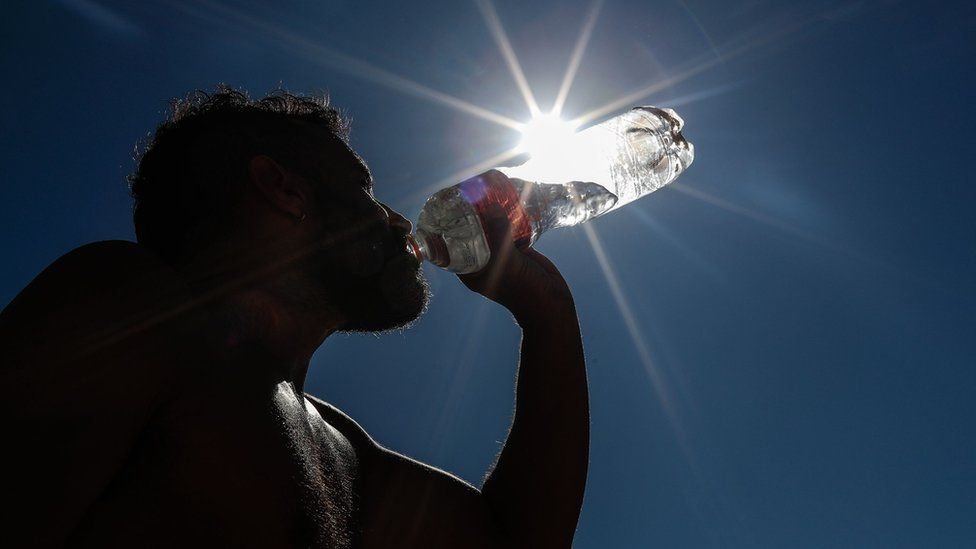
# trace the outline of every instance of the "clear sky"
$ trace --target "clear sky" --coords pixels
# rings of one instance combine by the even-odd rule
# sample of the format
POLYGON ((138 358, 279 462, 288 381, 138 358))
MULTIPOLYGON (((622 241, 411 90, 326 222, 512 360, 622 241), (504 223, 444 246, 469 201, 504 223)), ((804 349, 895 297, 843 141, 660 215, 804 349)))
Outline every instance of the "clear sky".
MULTIPOLYGON (((592 407, 591 469, 576 547, 973 547, 976 542, 976 229, 973 175, 976 6, 965 2, 799 2, 691 0, 610 0, 604 1, 498 1, 492 6, 540 106, 552 106, 589 13, 596 16, 563 110, 571 118, 631 95, 627 103, 675 107, 698 156, 678 183, 590 224, 546 234, 537 247, 556 261, 575 291, 589 367, 592 407)), ((131 148, 162 119, 167 99, 223 81, 261 95, 280 84, 296 92, 326 91, 353 119, 353 144, 373 169, 377 196, 414 220, 427 193, 518 142, 518 134, 459 105, 473 105, 521 122, 529 116, 525 101, 478 3, 341 1, 236 2, 81 0, 15 2, 5 4, 0 37, 0 164, 0 304, 5 304, 46 265, 72 248, 97 239, 133 239, 125 175, 132 169, 131 148)), ((506 312, 464 289, 452 275, 426 267, 435 295, 429 312, 413 330, 389 336, 334 336, 316 353, 307 388, 350 413, 383 444, 479 483, 504 438, 512 407, 518 331, 506 312)))

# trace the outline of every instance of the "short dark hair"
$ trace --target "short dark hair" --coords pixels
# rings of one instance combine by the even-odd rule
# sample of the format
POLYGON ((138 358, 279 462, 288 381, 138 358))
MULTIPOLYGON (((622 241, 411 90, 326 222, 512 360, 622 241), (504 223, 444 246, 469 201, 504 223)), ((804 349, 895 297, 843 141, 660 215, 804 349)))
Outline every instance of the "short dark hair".
POLYGON ((304 175, 312 175, 311 153, 330 140, 348 141, 349 122, 329 101, 328 97, 305 97, 278 90, 259 100, 251 100, 247 93, 222 84, 212 93, 198 90, 171 102, 168 118, 160 124, 145 145, 136 149, 136 170, 127 178, 133 202, 133 217, 137 241, 159 255, 163 260, 176 265, 187 259, 197 245, 214 234, 241 195, 241 186, 247 179, 248 161, 255 155, 266 154, 282 165, 304 175))

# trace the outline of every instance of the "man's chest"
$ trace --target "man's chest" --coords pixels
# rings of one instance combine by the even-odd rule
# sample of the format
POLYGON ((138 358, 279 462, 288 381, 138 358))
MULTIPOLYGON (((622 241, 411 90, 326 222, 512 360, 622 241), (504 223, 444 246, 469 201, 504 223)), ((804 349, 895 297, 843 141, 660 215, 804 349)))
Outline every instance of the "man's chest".
POLYGON ((284 383, 269 389, 232 387, 216 391, 192 392, 165 408, 134 453, 115 486, 100 502, 118 513, 131 515, 130 524, 165 525, 167 537, 177 541, 184 535, 197 540, 208 539, 217 543, 270 546, 350 547, 355 539, 357 463, 349 442, 319 416, 317 412, 284 383))

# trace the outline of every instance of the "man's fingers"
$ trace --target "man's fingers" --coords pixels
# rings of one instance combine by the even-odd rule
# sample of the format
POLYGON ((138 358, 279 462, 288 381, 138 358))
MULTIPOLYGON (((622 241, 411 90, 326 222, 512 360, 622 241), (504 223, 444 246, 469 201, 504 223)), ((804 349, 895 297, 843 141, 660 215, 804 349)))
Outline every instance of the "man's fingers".
POLYGON ((506 251, 513 245, 512 238, 512 227, 506 211, 502 206, 495 204, 486 209, 484 220, 484 228, 489 245, 493 251, 506 251))
POLYGON ((515 248, 510 221, 504 208, 496 204, 492 204, 482 212, 482 221, 485 234, 491 253, 490 261, 486 267, 480 271, 466 275, 457 275, 469 288, 495 300, 505 291, 501 284, 518 276, 518 272, 524 270, 522 263, 526 261, 515 248))
MULTIPOLYGON (((572 297, 564 279, 553 263, 540 253, 530 248, 518 248, 514 242, 512 222, 508 212, 498 203, 482 203, 477 205, 486 241, 490 249, 491 257, 485 268, 475 273, 458 275, 463 284, 472 290, 506 307, 517 316, 521 315, 536 314, 540 303, 557 301, 571 303, 572 297)), ((508 181, 492 181, 492 178, 505 178, 498 172, 488 172, 482 176, 488 180, 486 184, 504 184, 508 181)))

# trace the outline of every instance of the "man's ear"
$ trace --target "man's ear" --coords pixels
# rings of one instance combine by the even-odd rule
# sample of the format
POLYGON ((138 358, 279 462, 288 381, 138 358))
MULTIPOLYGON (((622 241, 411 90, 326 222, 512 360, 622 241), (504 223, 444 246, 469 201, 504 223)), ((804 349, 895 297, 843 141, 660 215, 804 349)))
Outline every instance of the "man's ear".
POLYGON ((300 219, 308 213, 311 190, 304 178, 299 177, 285 169, 273 159, 266 155, 257 155, 249 161, 249 176, 252 184, 266 199, 269 203, 283 214, 295 219, 300 219))

